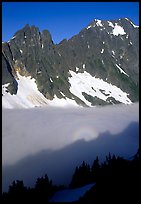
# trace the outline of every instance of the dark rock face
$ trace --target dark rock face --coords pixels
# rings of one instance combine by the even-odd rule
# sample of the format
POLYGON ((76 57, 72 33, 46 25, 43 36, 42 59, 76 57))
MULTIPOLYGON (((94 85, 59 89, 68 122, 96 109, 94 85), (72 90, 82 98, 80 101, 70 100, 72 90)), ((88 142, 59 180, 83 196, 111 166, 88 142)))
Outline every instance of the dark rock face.
MULTIPOLYGON (((59 99, 64 97, 60 92, 64 93, 65 96, 69 98, 73 98, 80 104, 84 105, 84 102, 79 98, 70 92, 70 84, 68 79, 69 75, 69 70, 76 72, 76 67, 78 67, 80 73, 85 71, 89 73, 93 76, 97 77, 120 88, 123 91, 129 94, 128 97, 133 102, 138 101, 139 77, 139 29, 133 25, 129 19, 118 19, 120 20, 102 21, 95 20, 87 27, 80 31, 80 33, 67 40, 66 39, 55 45, 52 40, 51 35, 48 30, 44 30, 41 34, 37 27, 27 25, 22 29, 15 33, 14 37, 8 42, 2 43, 2 84, 10 83, 7 90, 12 94, 16 94, 17 89, 16 76, 16 70, 18 70, 21 75, 29 75, 35 79, 39 90, 47 99, 53 99, 55 94, 59 99), (116 65, 120 66, 127 75, 120 72, 116 65), (120 34, 118 35, 116 29, 120 34), (113 28, 115 32, 114 34, 113 28)), ((83 93, 83 96, 94 105, 99 103, 103 105, 109 103, 83 93)), ((117 102, 113 98, 113 103, 117 102)))

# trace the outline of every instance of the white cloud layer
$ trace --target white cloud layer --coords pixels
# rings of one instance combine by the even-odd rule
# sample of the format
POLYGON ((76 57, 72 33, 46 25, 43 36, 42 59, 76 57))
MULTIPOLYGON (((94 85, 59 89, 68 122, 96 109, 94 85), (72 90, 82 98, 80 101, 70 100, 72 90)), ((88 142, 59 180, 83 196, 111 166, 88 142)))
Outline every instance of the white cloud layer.
POLYGON ((101 160, 105 159, 105 155, 110 152, 129 158, 135 153, 138 147, 138 132, 139 110, 138 104, 132 104, 130 105, 117 105, 101 107, 85 108, 58 108, 50 107, 46 108, 18 109, 2 109, 2 150, 3 190, 7 190, 8 187, 14 179, 22 179, 26 185, 34 185, 37 177, 42 176, 47 173, 50 179, 52 179, 54 183, 59 184, 63 183, 66 184, 70 182, 72 174, 76 165, 80 165, 83 160, 91 163, 98 154, 101 160))

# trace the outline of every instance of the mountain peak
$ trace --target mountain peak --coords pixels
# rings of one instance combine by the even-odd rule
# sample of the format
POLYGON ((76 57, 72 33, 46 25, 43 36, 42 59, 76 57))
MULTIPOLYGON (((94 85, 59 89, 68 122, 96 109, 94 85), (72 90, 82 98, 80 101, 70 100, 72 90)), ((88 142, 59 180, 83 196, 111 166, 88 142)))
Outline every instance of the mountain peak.
MULTIPOLYGON (((13 93, 19 96, 23 94, 20 91, 20 86, 23 87, 23 82, 27 83, 28 81, 33 86, 30 90, 32 93, 32 88, 36 86, 36 94, 38 90, 48 100, 53 100, 53 103, 58 104, 66 104, 67 101, 71 104, 78 104, 84 106, 106 105, 111 104, 122 103, 129 104, 138 100, 138 89, 139 85, 138 81, 139 71, 139 36, 138 29, 135 29, 129 19, 123 18, 115 20, 102 20, 96 19, 78 34, 74 36, 69 40, 63 40, 57 46, 53 43, 51 35, 47 29, 40 32, 38 27, 27 25, 15 34, 15 35, 10 41, 10 43, 2 43, 3 56, 2 60, 3 78, 3 84, 4 94, 3 98, 7 101, 9 94, 13 93), (18 69, 22 71, 19 73, 23 76, 18 81, 13 73, 18 69), (26 80, 24 80, 28 76, 32 77, 26 80), (33 78, 32 83, 29 81, 33 78)), ((27 95, 25 101, 32 100, 36 101, 37 106, 39 106, 38 99, 36 97, 39 97, 39 93, 34 95, 35 97, 31 97, 31 93, 27 90, 26 91, 27 95)), ((10 96, 10 100, 14 100, 14 98, 10 96)), ((28 89, 26 85, 23 89, 28 89)))

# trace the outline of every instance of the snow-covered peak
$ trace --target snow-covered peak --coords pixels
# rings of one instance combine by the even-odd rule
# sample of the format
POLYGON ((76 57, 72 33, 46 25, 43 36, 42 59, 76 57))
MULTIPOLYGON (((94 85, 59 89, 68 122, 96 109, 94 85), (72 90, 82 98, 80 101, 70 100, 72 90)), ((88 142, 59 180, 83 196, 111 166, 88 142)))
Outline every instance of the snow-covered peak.
MULTIPOLYGON (((109 32, 108 30, 108 34, 112 34, 116 36, 120 35, 124 35, 127 33, 123 30, 125 29, 120 25, 117 24, 119 23, 114 23, 110 21, 106 21, 108 22, 108 26, 112 28, 112 32, 109 32)), ((105 28, 103 23, 102 25, 102 20, 95 19, 93 23, 87 26, 86 30, 87 28, 87 30, 93 27, 99 26, 97 27, 104 27, 99 29, 101 30, 105 30, 107 28, 105 28)))

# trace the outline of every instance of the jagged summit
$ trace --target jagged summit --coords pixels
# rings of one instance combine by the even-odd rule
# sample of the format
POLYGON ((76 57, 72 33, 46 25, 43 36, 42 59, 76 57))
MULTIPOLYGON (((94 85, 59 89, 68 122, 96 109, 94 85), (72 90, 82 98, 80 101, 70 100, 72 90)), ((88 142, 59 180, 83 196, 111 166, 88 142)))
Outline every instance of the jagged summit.
MULTIPOLYGON (((21 97, 24 89, 29 89, 25 84, 29 84, 36 89, 36 95, 32 94, 28 91, 24 95, 24 100, 27 108, 30 100, 30 107, 42 105, 42 99, 47 104, 69 104, 85 106, 105 105, 109 104, 122 103, 129 104, 138 100, 139 77, 139 29, 127 18, 121 18, 116 20, 100 20, 96 19, 69 40, 64 39, 59 44, 55 45, 53 42, 50 32, 47 30, 40 31, 38 27, 34 26, 25 25, 25 27, 15 33, 12 39, 6 43, 2 43, 2 74, 3 96, 3 106, 16 107, 14 100, 23 101, 15 98, 17 97, 21 97), (16 77, 19 73, 19 79, 16 77), (9 103, 13 100, 12 105, 9 103), (32 79, 32 83, 28 82, 32 79), (18 88, 22 85, 23 88, 18 88), (21 89, 22 93, 19 93, 21 89)), ((19 101, 21 107, 24 107, 19 101)))

